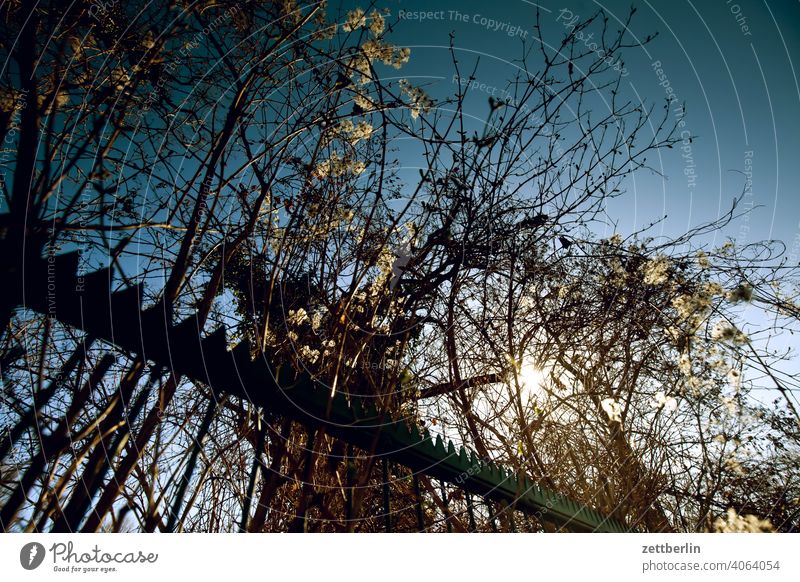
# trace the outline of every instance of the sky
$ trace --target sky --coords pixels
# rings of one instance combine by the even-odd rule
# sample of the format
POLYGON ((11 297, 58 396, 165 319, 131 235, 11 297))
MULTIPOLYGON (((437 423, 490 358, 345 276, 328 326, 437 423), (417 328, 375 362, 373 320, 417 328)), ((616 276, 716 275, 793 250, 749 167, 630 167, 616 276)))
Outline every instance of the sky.
MULTIPOLYGON (((659 173, 641 170, 625 182, 625 195, 609 204, 606 212, 616 223, 598 234, 605 237, 616 231, 625 237, 660 219, 648 235, 672 237, 727 213, 736 197, 744 195, 738 210, 749 211, 721 231, 714 232, 700 242, 715 248, 731 238, 738 246, 769 239, 783 242, 790 265, 800 263, 800 104, 800 1, 762 2, 754 0, 676 0, 668 2, 638 0, 629 33, 641 42, 651 35, 656 37, 643 47, 626 49, 623 81, 629 94, 662 112, 666 97, 686 106, 678 117, 685 122, 683 129, 693 137, 649 160, 659 173)), ((621 27, 632 5, 630 1, 554 0, 500 0, 493 2, 469 0, 385 0, 378 5, 389 7, 397 20, 390 37, 395 44, 412 47, 411 60, 397 74, 423 87, 433 96, 452 95, 456 88, 448 43, 452 32, 460 67, 469 72, 479 59, 476 81, 488 87, 504 87, 519 69, 523 41, 533 39, 536 10, 540 9, 545 37, 559 41, 569 22, 604 9, 611 23, 621 27)), ((780 350, 797 348, 793 335, 786 333, 775 336, 759 336, 758 343, 780 350)), ((764 326, 763 314, 750 309, 742 324, 746 332, 764 326)), ((487 96, 468 101, 476 120, 486 119, 487 96)), ((784 375, 800 374, 800 362, 797 357, 782 365, 784 375)), ((411 183, 417 173, 413 160, 400 160, 407 164, 411 183)), ((763 397, 769 399, 776 395, 767 383, 763 397)))
MULTIPOLYGON (((665 215, 653 234, 674 235, 728 211, 735 196, 745 194, 741 209, 753 209, 709 242, 721 245, 728 236, 743 244, 765 239, 783 240, 795 265, 800 255, 800 198, 796 189, 800 175, 800 88, 795 57, 800 57, 800 2, 712 1, 687 1, 656 2, 636 1, 637 10, 629 31, 639 39, 658 34, 647 46, 627 50, 625 64, 627 90, 645 103, 662 105, 671 90, 679 103, 685 103, 685 129, 693 135, 691 146, 663 151, 653 163, 663 176, 641 170, 627 182, 627 195, 609 208, 622 234, 628 234, 665 215)), ((411 61, 401 71, 403 77, 423 86, 434 96, 454 91, 448 46, 449 33, 453 32, 461 66, 466 69, 478 59, 477 81, 489 87, 503 87, 518 69, 522 40, 531 41, 537 5, 541 11, 545 35, 559 34, 573 17, 586 17, 602 7, 613 21, 624 21, 632 3, 577 0, 535 3, 528 0, 456 1, 395 0, 379 3, 390 8, 398 21, 390 38, 399 45, 412 47, 411 61)), ((485 100, 474 115, 485 118, 485 100)))

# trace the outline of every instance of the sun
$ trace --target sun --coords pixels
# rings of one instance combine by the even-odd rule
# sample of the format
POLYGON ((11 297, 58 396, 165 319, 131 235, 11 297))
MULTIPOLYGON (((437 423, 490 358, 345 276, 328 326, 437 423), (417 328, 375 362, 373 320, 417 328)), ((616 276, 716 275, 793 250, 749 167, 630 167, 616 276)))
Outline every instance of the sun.
POLYGON ((529 399, 535 396, 537 392, 540 392, 546 378, 546 373, 532 362, 523 362, 519 372, 519 380, 523 395, 529 399))

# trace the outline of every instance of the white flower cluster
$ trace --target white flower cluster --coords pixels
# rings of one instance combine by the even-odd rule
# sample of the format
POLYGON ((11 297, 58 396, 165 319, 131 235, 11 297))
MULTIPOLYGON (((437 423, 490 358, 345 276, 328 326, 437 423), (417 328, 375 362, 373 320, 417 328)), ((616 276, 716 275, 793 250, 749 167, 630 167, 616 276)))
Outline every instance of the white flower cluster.
POLYGON ((355 92, 353 96, 353 103, 365 112, 369 112, 373 111, 377 109, 376 103, 371 100, 367 95, 360 92, 355 92))
POLYGON ((374 127, 365 121, 359 121, 350 132, 350 136, 349 140, 351 144, 355 144, 361 140, 368 140, 372 135, 374 131, 374 127))
POLYGON ((364 10, 360 7, 348 12, 346 20, 342 25, 342 29, 346 32, 351 32, 361 28, 367 27, 373 36, 378 37, 385 32, 385 16, 389 15, 389 10, 385 8, 382 13, 375 9, 367 16, 364 10), (369 19, 369 25, 366 24, 369 19))
POLYGON ((734 508, 729 508, 725 516, 717 519, 714 523, 714 531, 717 533, 762 533, 774 531, 774 527, 769 520, 761 519, 754 515, 739 515, 734 508))
POLYGON ((367 121, 360 121, 355 125, 351 119, 345 119, 334 129, 333 135, 346 141, 352 145, 356 145, 360 140, 367 140, 372 136, 374 129, 367 121))
POLYGON ((320 351, 316 349, 311 348, 310 346, 305 345, 300 348, 300 355, 302 359, 311 363, 316 363, 320 356, 320 351))
POLYGON ((725 296, 728 301, 732 303, 738 303, 742 301, 748 302, 751 301, 753 293, 753 289, 748 283, 743 283, 734 289, 727 292, 725 296))
POLYGON ((370 39, 363 43, 360 52, 349 59, 348 67, 352 75, 356 74, 360 75, 359 84, 363 85, 369 83, 372 79, 372 75, 371 66, 374 61, 380 61, 384 64, 399 70, 410 58, 410 47, 398 48, 393 45, 378 39, 370 39))
POLYGON ((281 0, 280 3, 281 11, 284 17, 285 18, 292 22, 298 22, 302 16, 302 12, 298 6, 296 0, 281 0))
POLYGON ((621 405, 617 401, 612 398, 607 398, 601 401, 601 406, 612 422, 616 422, 621 423, 622 421, 621 417, 622 409, 621 405))
MULTIPOLYGON (((711 296, 701 293, 696 294, 688 294, 680 295, 672 300, 673 307, 677 310, 679 318, 684 321, 701 320, 707 312, 711 304, 711 296)), ((696 322, 699 326, 700 321, 696 322)))
POLYGON ((741 381, 742 377, 741 373, 738 369, 732 368, 727 372, 727 378, 731 385, 738 389, 741 385, 741 381))
POLYGON ((392 268, 396 258, 396 256, 392 249, 386 244, 381 250, 377 262, 378 266, 383 274, 387 274, 392 272, 392 268))
POLYGON ((323 356, 328 357, 331 353, 331 349, 335 347, 335 341, 332 339, 330 339, 326 341, 321 342, 324 349, 323 356))
POLYGON ((609 261, 610 273, 605 277, 605 281, 616 287, 620 288, 624 287, 626 283, 627 273, 621 261, 618 257, 614 257, 609 261))
POLYGON ((736 400, 734 396, 724 396, 720 398, 720 401, 726 410, 729 415, 734 416, 738 414, 739 410, 736 400))
POLYGON ((688 377, 692 375, 692 363, 690 358, 688 354, 684 352, 680 357, 678 366, 681 371, 684 375, 688 377))
MULTIPOLYGON (((377 37, 383 34, 385 29, 385 22, 384 15, 377 11, 378 10, 373 10, 370 14, 370 20, 369 29, 372 34, 377 37)), ((388 15, 388 8, 383 13, 388 15)))
POLYGON ((297 310, 289 310, 288 315, 286 319, 287 323, 294 326, 298 326, 304 323, 309 320, 308 314, 304 308, 300 308, 297 310))
POLYGON ((651 285, 660 285, 668 281, 669 274, 669 270, 672 264, 668 258, 662 255, 658 255, 645 263, 642 268, 644 275, 644 283, 651 285))
POLYGON ((410 59, 410 48, 405 47, 398 48, 388 43, 375 39, 371 39, 362 44, 361 48, 365 56, 371 61, 379 60, 384 64, 399 69, 410 59))
POLYGON ((731 472, 739 476, 744 476, 745 472, 743 468, 739 462, 733 454, 729 454, 724 458, 723 465, 726 470, 731 472))
POLYGON ((380 272, 374 281, 370 285, 370 296, 376 297, 384 293, 386 283, 392 275, 392 269, 396 259, 396 255, 388 245, 382 247, 377 258, 376 264, 380 272))
POLYGON ((689 394, 696 398, 698 397, 711 387, 711 384, 707 381, 702 380, 696 376, 692 376, 686 379, 685 385, 682 386, 681 391, 682 394, 689 394))
POLYGON ((366 25, 366 12, 360 7, 348 12, 346 21, 342 25, 342 29, 347 32, 353 31, 363 27, 366 25))
POLYGON ((672 300, 672 306, 676 309, 679 319, 687 324, 693 332, 698 329, 708 314, 710 310, 713 297, 722 293, 721 285, 711 282, 703 284, 694 294, 683 294, 676 297, 672 300))
POLYGON ((698 264, 701 269, 706 269, 710 268, 711 264, 707 254, 703 250, 698 250, 696 255, 698 264))
POLYGON ((341 156, 338 152, 334 151, 329 159, 322 162, 316 166, 314 173, 317 178, 322 179, 328 177, 340 177, 346 174, 359 175, 367 168, 365 162, 356 159, 349 155, 341 156))
POLYGON ((408 97, 411 102, 411 115, 415 120, 421 113, 428 113, 434 104, 433 100, 421 89, 413 86, 405 79, 402 79, 398 82, 403 93, 408 97))
MULTIPOLYGON (((327 10, 327 0, 323 0, 317 5, 318 9, 315 14, 314 19, 316 27, 312 34, 312 40, 331 40, 335 36, 338 29, 337 23, 328 22, 326 18, 327 10)), ((302 12, 298 9, 295 13, 298 17, 302 17, 302 12)))
POLYGON ((658 391, 655 396, 653 402, 656 409, 661 409, 663 408, 665 412, 671 412, 677 409, 677 401, 674 397, 666 395, 664 391, 658 391))
POLYGON ((348 65, 351 76, 355 74, 360 75, 359 82, 362 85, 367 84, 372 79, 371 68, 371 60, 364 54, 357 54, 350 59, 348 65))
POLYGON ((726 241, 718 250, 719 254, 726 256, 731 256, 735 248, 734 242, 730 241, 726 241))
POLYGON ((131 79, 126 69, 121 66, 117 66, 110 71, 109 78, 110 82, 114 85, 117 91, 122 91, 129 83, 131 79))
POLYGON ((711 336, 714 341, 727 342, 737 345, 742 345, 748 343, 748 337, 731 323, 723 320, 716 322, 711 331, 711 336))

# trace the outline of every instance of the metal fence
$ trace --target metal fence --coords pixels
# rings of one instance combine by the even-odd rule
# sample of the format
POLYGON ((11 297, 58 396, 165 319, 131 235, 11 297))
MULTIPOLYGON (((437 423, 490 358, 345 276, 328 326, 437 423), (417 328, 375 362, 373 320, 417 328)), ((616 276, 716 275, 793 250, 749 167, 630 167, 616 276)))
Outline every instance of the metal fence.
MULTIPOLYGON (((70 253, 26 263, 19 297, 12 298, 12 303, 48 315, 137 356, 140 369, 147 360, 211 388, 218 397, 237 397, 331 435, 380 459, 383 473, 383 507, 386 531, 393 531, 389 473, 406 467, 416 498, 415 510, 418 530, 425 530, 419 474, 439 480, 441 487, 460 488, 464 491, 470 528, 475 529, 476 495, 489 510, 490 523, 496 528, 494 516, 505 513, 511 530, 515 529, 515 515, 572 531, 620 532, 629 530, 624 524, 582 504, 544 488, 525 475, 518 474, 432 435, 403 419, 397 419, 377 409, 369 398, 343 396, 289 366, 275 367, 263 357, 252 359, 250 343, 244 341, 229 351, 224 328, 202 337, 194 316, 172 326, 169 306, 156 305, 143 310, 141 285, 111 293, 112 272, 108 268, 78 278, 78 253, 70 253), (53 286, 57 287, 57 301, 53 301, 53 286)), ((84 517, 92 498, 77 491, 55 523, 54 530, 72 531, 84 517)), ((21 482, 2 508, 3 524, 19 509, 31 484, 21 482)), ((186 488, 177 494, 168 523, 173 526, 186 488)), ((36 469, 43 470, 45 461, 34 459, 27 472, 36 478, 36 469)), ((107 476, 100 471, 90 475, 96 484, 107 476)), ((105 373, 102 365, 94 373, 105 373)), ((88 381, 86 389, 91 390, 93 381, 88 381)), ((188 463, 192 469, 196 456, 188 463)))

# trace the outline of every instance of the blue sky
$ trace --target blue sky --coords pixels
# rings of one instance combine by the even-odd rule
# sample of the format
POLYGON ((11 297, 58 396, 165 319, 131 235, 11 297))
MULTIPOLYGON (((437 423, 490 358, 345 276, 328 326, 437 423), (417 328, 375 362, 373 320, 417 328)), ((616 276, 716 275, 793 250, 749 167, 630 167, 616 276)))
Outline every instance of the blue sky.
MULTIPOLYGON (((685 122, 694 137, 690 151, 666 150, 653 163, 667 178, 641 171, 627 183, 628 195, 609 208, 625 235, 664 215, 668 216, 653 233, 676 234, 728 210, 734 197, 747 188, 746 205, 755 208, 748 217, 739 219, 713 241, 720 245, 728 235, 743 244, 769 238, 785 241, 791 254, 800 255, 800 201, 797 194, 800 142, 800 90, 795 59, 800 53, 800 5, 796 2, 715 1, 697 2, 678 0, 674 2, 636 2, 637 11, 629 31, 641 40, 657 32, 658 36, 644 48, 628 49, 625 64, 627 89, 645 102, 663 104, 668 88, 686 105, 685 122), (744 172, 752 171, 752 185, 748 185, 744 172), (684 171, 696 175, 692 183, 684 171)), ((532 38, 536 4, 526 0, 505 0, 501 2, 396 0, 384 3, 396 16, 404 12, 391 37, 396 43, 413 47, 411 61, 402 71, 403 76, 427 86, 432 95, 454 91, 447 42, 452 30, 461 63, 465 69, 480 57, 477 79, 488 86, 501 86, 514 75, 523 38, 532 38), (418 11, 435 13, 421 21, 418 11)), ((546 34, 560 35, 568 15, 587 17, 602 6, 612 21, 625 19, 631 2, 568 1, 539 2, 546 34)), ((480 119, 486 112, 475 110, 480 119)))
MULTIPOLYGON (((767 2, 730 0, 653 2, 635 1, 636 11, 629 32, 640 40, 658 34, 646 47, 626 49, 624 83, 629 94, 661 110, 668 95, 687 107, 681 117, 693 138, 689 146, 663 150, 651 162, 661 175, 640 170, 626 182, 626 195, 610 203, 607 213, 617 224, 600 235, 609 235, 614 229, 626 236, 665 216, 649 235, 672 237, 728 212, 735 197, 745 194, 740 210, 753 209, 720 232, 713 233, 700 242, 719 247, 729 238, 742 245, 772 239, 784 242, 790 263, 800 263, 800 130, 800 2, 767 2)), ((556 1, 503 0, 495 2, 454 0, 427 2, 419 0, 396 0, 379 3, 400 17, 390 37, 396 44, 412 47, 411 61, 398 74, 424 87, 434 96, 452 95, 455 89, 448 40, 452 31, 460 65, 468 76, 477 58, 481 61, 475 79, 489 87, 503 87, 518 71, 523 39, 533 39, 537 5, 541 11, 545 36, 559 41, 569 17, 586 17, 603 8, 612 23, 625 21, 632 3, 621 1, 560 0, 556 1), (418 11, 432 13, 423 20, 418 11)), ((476 123, 486 118, 488 98, 484 95, 467 103, 467 112, 475 115, 476 123)), ((768 339, 774 349, 795 348, 794 337, 785 333, 768 339)), ((788 376, 796 375, 800 364, 796 358, 781 367, 788 376)), ((744 315, 756 329, 766 323, 758 312, 744 315)), ((402 159, 410 168, 409 180, 414 182, 416 171, 414 161, 402 159)), ((762 396, 769 399, 777 395, 769 388, 762 396)))

